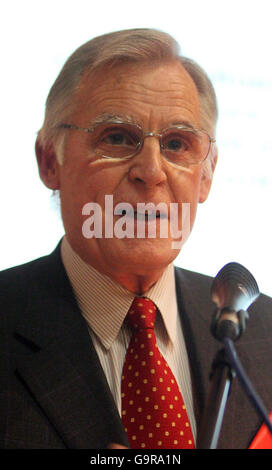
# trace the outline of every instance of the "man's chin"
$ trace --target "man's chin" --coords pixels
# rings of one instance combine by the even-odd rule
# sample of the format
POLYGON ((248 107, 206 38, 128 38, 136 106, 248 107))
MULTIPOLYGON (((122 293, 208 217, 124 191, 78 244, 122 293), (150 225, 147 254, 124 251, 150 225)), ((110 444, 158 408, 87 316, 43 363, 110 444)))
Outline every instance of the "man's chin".
POLYGON ((135 273, 136 267, 141 267, 145 270, 161 269, 164 265, 165 267, 175 259, 179 253, 180 249, 180 246, 175 246, 175 241, 174 243, 169 239, 157 239, 159 238, 149 239, 126 238, 122 239, 112 239, 109 246, 104 245, 104 253, 107 253, 108 259, 114 264, 119 267, 132 266, 135 273))

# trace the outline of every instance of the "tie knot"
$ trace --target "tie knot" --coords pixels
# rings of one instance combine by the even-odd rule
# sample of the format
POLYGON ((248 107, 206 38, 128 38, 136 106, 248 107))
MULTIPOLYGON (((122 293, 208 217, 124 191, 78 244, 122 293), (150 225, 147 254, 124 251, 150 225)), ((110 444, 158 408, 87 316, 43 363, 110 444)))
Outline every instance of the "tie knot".
POLYGON ((154 327, 156 315, 156 307, 154 303, 150 299, 143 297, 135 297, 135 298, 129 310, 128 315, 129 320, 131 325, 134 329, 153 329, 154 327))

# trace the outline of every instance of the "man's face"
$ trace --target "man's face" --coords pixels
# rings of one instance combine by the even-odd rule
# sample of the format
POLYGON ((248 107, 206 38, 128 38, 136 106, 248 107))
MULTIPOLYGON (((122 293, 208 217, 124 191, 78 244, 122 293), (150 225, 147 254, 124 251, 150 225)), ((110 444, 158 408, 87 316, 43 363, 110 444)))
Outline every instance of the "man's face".
MULTIPOLYGON (((146 137, 142 150, 130 160, 116 161, 96 156, 90 146, 90 134, 76 130, 67 130, 63 165, 57 167, 63 220, 68 240, 74 249, 84 260, 110 276, 124 278, 131 273, 141 276, 162 271, 177 255, 179 250, 173 249, 173 237, 160 238, 160 218, 152 221, 153 237, 135 238, 85 238, 82 233, 82 227, 87 215, 82 215, 82 209, 85 203, 96 202, 102 208, 103 228, 105 221, 105 195, 112 195, 113 207, 120 202, 129 203, 136 210, 137 203, 165 203, 169 209, 172 203, 190 203, 191 227, 195 218, 197 203, 206 200, 210 183, 202 179, 202 164, 194 165, 188 168, 179 168, 166 160, 161 153, 158 139, 154 137, 146 137)), ((192 79, 178 62, 149 66, 137 64, 117 66, 109 70, 105 69, 92 76, 83 76, 80 89, 76 97, 77 107, 68 123, 87 128, 93 121, 105 114, 123 117, 125 121, 130 119, 140 124, 144 131, 158 131, 168 127, 174 123, 189 123, 195 127, 200 127, 200 109, 198 93, 192 79)), ((120 220, 121 215, 114 215, 113 224, 120 220)), ((139 222, 147 228, 148 220, 139 222)), ((181 212, 179 218, 179 228, 181 228, 181 212)), ((169 225, 170 221, 166 219, 163 223, 169 225)))

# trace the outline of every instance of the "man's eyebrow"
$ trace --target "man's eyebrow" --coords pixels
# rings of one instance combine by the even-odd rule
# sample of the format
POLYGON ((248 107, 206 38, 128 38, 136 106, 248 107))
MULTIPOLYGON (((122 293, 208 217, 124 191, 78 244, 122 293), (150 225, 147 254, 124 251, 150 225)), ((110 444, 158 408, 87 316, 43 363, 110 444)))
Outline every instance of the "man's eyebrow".
POLYGON ((103 114, 98 116, 93 119, 92 120, 90 124, 92 126, 105 123, 110 121, 111 122, 125 122, 139 125, 139 121, 134 117, 130 115, 119 114, 107 113, 103 113, 103 114))
POLYGON ((193 124, 189 121, 184 120, 180 120, 178 121, 174 121, 167 125, 169 126, 166 127, 177 126, 183 126, 189 129, 195 130, 196 128, 194 124, 193 124))

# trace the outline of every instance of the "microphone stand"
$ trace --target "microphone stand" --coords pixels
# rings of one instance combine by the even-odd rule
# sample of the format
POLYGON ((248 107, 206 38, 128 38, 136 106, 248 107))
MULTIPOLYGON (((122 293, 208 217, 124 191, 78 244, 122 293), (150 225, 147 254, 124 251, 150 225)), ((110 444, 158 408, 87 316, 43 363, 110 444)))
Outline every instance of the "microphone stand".
POLYGON ((203 418, 198 438, 197 447, 199 449, 216 449, 223 421, 223 419, 227 402, 231 389, 232 380, 235 376, 235 372, 229 363, 226 357, 225 350, 221 348, 218 352, 212 364, 212 370, 210 376, 210 386, 206 405, 204 411, 203 418))
POLYGON ((272 424, 270 420, 268 411, 265 407, 263 403, 246 374, 240 361, 237 355, 233 341, 240 337, 245 328, 245 325, 248 315, 246 311, 239 311, 234 323, 229 315, 222 311, 215 314, 211 329, 214 336, 224 344, 224 348, 218 351, 212 364, 212 370, 210 376, 210 385, 208 393, 207 402, 205 407, 197 444, 197 449, 216 449, 222 426, 223 420, 228 398, 230 394, 232 381, 236 375, 242 386, 256 410, 266 425, 272 436, 272 424))

